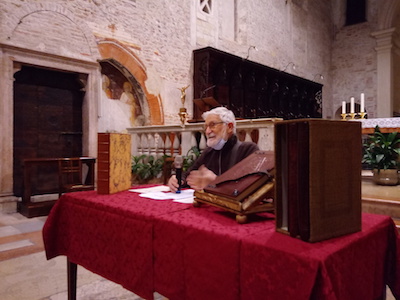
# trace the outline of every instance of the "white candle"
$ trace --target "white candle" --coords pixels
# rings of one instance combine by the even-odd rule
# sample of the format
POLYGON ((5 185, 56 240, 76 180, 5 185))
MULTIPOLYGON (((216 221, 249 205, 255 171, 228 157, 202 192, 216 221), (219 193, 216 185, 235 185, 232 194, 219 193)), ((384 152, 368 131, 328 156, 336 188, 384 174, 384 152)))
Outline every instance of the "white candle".
POLYGON ((351 97, 350 106, 350 113, 354 113, 355 111, 354 101, 354 97, 351 97))
POLYGON ((346 101, 342 101, 342 114, 345 114, 346 112, 346 101))
POLYGON ((364 93, 361 93, 360 110, 361 113, 365 112, 365 104, 364 93))

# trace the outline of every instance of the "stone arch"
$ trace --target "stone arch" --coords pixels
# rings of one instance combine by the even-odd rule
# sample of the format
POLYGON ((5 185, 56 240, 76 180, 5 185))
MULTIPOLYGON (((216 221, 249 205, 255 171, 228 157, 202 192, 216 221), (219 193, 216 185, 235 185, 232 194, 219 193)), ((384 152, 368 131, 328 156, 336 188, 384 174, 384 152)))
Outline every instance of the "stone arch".
POLYGON ((382 8, 379 13, 378 20, 378 30, 381 30, 390 28, 396 26, 396 17, 399 15, 400 11, 400 0, 389 0, 384 3, 382 3, 382 8))
POLYGON ((113 59, 117 61, 122 65, 132 74, 139 84, 145 96, 149 108, 150 118, 150 125, 162 125, 164 122, 164 117, 162 111, 162 103, 159 95, 155 95, 148 92, 146 86, 145 82, 147 79, 146 69, 144 65, 136 55, 131 51, 116 41, 105 40, 98 43, 98 48, 102 59, 113 59))
POLYGON ((82 40, 86 45, 89 50, 85 57, 86 61, 90 56, 94 62, 99 55, 95 38, 92 32, 85 22, 78 18, 70 11, 61 5, 50 2, 42 3, 22 5, 19 9, 15 10, 8 20, 10 24, 9 26, 3 26, 9 31, 5 32, 6 40, 13 43, 13 45, 24 47, 26 45, 20 45, 12 40, 17 36, 18 29, 24 25, 24 21, 42 12, 48 12, 57 15, 66 20, 77 29, 82 38, 82 40))

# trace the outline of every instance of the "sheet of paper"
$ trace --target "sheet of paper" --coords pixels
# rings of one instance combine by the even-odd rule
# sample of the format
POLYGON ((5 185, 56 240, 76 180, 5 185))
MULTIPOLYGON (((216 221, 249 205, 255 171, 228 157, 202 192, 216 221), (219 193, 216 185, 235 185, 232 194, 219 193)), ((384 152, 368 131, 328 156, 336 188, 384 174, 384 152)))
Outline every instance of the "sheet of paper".
POLYGON ((140 197, 149 198, 155 200, 170 200, 171 198, 166 196, 166 193, 162 192, 146 192, 148 193, 143 193, 139 194, 140 197))
POLYGON ((129 189, 130 192, 146 193, 153 192, 169 192, 170 190, 168 186, 164 185, 159 185, 161 186, 157 186, 146 188, 129 189))
POLYGON ((185 189, 181 191, 181 193, 174 193, 170 192, 165 194, 168 194, 174 200, 180 200, 189 198, 193 198, 194 194, 194 190, 192 189, 185 189))
POLYGON ((190 197, 188 198, 173 200, 173 202, 175 202, 187 204, 192 204, 194 200, 194 197, 190 197))
MULTIPOLYGON (((181 193, 164 192, 160 191, 144 193, 142 193, 138 196, 149 198, 155 200, 170 200, 170 199, 174 200, 193 199, 194 190, 192 189, 186 189, 181 191, 181 193)), ((184 201, 188 201, 190 200, 186 200, 184 201)), ((188 202, 183 202, 186 203, 188 202)))

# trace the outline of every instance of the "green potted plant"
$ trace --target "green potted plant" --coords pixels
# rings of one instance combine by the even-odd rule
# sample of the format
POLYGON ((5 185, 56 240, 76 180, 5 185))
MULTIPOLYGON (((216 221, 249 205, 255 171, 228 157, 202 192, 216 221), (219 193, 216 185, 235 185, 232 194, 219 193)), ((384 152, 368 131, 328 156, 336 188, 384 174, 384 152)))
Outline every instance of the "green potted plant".
MULTIPOLYGON (((144 184, 145 183, 164 183, 165 178, 162 178, 165 163, 167 166, 166 176, 169 178, 171 170, 173 166, 173 159, 168 155, 164 155, 160 158, 156 158, 151 155, 141 154, 143 155, 132 156, 132 183, 144 184)), ((194 145, 187 153, 183 158, 183 164, 182 168, 184 172, 191 166, 200 154, 200 150, 194 145)))
POLYGON ((400 165, 399 161, 400 151, 400 138, 398 138, 398 132, 385 133, 381 133, 379 126, 376 126, 373 134, 369 136, 368 140, 364 145, 364 152, 362 162, 368 164, 373 171, 375 183, 386 185, 395 185, 399 183, 398 170, 400 165))
POLYGON ((162 172, 165 159, 166 156, 162 156, 161 158, 157 158, 151 155, 142 154, 137 156, 132 156, 132 168, 133 182, 136 181, 141 184, 150 182, 161 183, 162 181, 162 172))

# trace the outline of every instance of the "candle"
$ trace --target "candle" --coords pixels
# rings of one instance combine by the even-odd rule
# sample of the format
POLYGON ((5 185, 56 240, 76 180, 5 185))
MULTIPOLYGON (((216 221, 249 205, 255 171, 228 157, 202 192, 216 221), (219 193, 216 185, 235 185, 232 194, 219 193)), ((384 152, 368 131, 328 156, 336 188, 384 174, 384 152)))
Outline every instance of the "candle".
POLYGON ((364 93, 361 93, 360 110, 361 113, 365 112, 365 104, 364 93))
POLYGON ((342 101, 342 114, 345 114, 346 112, 346 101, 342 101))
POLYGON ((350 113, 354 113, 355 111, 354 101, 354 97, 351 97, 350 106, 350 113))

